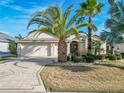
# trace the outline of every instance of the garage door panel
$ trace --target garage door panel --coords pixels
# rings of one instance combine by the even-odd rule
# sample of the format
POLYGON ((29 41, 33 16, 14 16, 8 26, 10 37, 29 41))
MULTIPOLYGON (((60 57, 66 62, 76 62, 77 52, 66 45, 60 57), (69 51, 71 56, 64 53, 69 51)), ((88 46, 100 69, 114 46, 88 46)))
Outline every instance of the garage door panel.
POLYGON ((28 56, 36 57, 47 56, 51 56, 51 49, 50 44, 43 44, 39 45, 41 44, 31 45, 32 44, 29 45, 28 43, 27 45, 23 45, 23 47, 21 51, 22 52, 21 55, 28 56))

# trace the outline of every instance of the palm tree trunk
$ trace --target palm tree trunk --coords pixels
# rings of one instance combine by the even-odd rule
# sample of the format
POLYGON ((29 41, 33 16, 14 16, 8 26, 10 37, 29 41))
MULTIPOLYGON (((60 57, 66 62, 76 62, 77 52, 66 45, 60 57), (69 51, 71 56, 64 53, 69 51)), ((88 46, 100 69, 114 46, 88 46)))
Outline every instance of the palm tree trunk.
MULTIPOLYGON (((89 26, 88 28, 88 50, 87 54, 92 54, 92 30, 89 26)), ((92 21, 92 17, 89 17, 89 23, 93 22, 92 21)))
POLYGON ((66 62, 67 60, 67 45, 64 39, 60 39, 58 45, 58 62, 66 62))

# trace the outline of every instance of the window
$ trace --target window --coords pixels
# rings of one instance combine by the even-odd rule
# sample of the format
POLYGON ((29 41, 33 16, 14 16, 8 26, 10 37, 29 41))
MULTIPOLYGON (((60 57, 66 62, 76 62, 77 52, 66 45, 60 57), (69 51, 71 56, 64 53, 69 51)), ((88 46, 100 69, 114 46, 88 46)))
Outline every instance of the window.
POLYGON ((119 46, 117 46, 117 50, 119 50, 119 46))

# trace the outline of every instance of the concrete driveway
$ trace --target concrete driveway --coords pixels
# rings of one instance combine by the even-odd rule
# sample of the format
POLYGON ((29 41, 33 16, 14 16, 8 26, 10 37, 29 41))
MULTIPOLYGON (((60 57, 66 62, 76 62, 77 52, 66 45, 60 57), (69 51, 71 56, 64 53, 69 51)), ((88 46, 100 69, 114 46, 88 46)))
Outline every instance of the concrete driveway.
MULTIPOLYGON (((45 90, 42 80, 40 79, 39 72, 43 69, 44 65, 51 63, 52 63, 52 60, 47 58, 41 58, 37 59, 31 58, 33 59, 29 58, 31 59, 25 59, 23 60, 17 59, 6 61, 5 62, 0 64, 0 93, 3 93, 3 91, 9 91, 9 92, 6 93, 10 93, 10 90, 13 91, 30 91, 30 92, 31 93, 31 91, 43 92, 45 92, 45 90)), ((19 93, 20 92, 16 92, 14 93, 19 93)), ((13 93, 15 92, 11 92, 13 93)), ((27 92, 25 92, 27 93, 29 92, 27 92)))

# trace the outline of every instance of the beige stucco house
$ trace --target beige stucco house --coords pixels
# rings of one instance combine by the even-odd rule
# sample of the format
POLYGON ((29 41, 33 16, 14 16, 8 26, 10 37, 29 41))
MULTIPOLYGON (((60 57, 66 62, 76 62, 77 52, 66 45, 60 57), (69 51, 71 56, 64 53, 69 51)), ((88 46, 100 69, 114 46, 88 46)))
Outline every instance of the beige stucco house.
MULTIPOLYGON (((20 41, 17 41, 18 45, 18 49, 17 49, 19 57, 20 56, 35 57, 57 57, 58 53, 58 46, 57 48, 58 43, 58 39, 52 36, 45 33, 43 33, 38 36, 37 37, 32 34, 28 36, 24 39, 20 41)), ((83 55, 87 54, 87 37, 84 35, 81 36, 79 41, 75 36, 71 35, 73 36, 71 36, 66 40, 67 44, 67 55, 74 54, 79 54, 83 55)), ((106 51, 106 45, 104 42, 101 47, 102 49, 103 47, 106 51)))
POLYGON ((114 52, 117 53, 124 53, 124 43, 117 43, 113 45, 114 47, 114 52))
POLYGON ((9 47, 10 43, 15 41, 15 38, 12 37, 2 32, 0 32, 0 57, 8 56, 12 55, 10 53, 9 47))

